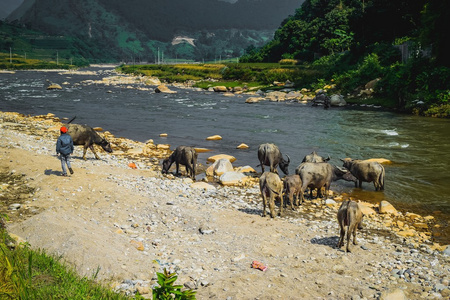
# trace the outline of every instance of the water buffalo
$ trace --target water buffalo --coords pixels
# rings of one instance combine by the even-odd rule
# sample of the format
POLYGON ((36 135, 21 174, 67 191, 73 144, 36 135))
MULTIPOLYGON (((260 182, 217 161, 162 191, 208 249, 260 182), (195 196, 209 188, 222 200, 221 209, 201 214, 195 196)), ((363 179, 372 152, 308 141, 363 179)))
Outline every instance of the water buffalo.
POLYGON ((67 124, 68 133, 72 138, 74 145, 84 145, 83 154, 83 159, 86 160, 86 154, 88 147, 93 152, 96 159, 99 159, 99 157, 95 151, 93 145, 96 144, 102 147, 106 152, 110 153, 114 152, 113 151, 110 144, 106 139, 102 137, 92 128, 86 125, 76 124, 67 124))
POLYGON ((278 173, 277 167, 279 165, 284 174, 288 175, 288 167, 291 160, 287 154, 287 160, 284 159, 279 149, 276 145, 270 143, 266 143, 260 145, 258 149, 258 157, 263 174, 264 172, 264 165, 270 166, 270 172, 278 173))
POLYGON ((337 216, 338 221, 340 228, 340 237, 337 246, 338 248, 342 247, 344 243, 344 238, 347 231, 347 244, 346 251, 350 253, 349 246, 349 242, 352 234, 353 236, 353 244, 356 245, 356 233, 357 229, 362 229, 362 223, 363 215, 361 210, 359 206, 355 201, 347 200, 342 203, 338 211, 337 216))
POLYGON ((175 162, 176 166, 176 174, 179 175, 179 165, 181 164, 185 166, 187 175, 194 180, 196 172, 197 158, 198 154, 196 152, 194 148, 187 146, 178 146, 172 154, 168 158, 163 161, 162 174, 167 174, 172 164, 175 162))
MULTIPOLYGON (((343 166, 349 170, 357 179, 359 184, 359 188, 362 188, 362 182, 373 182, 376 191, 380 190, 384 190, 385 170, 383 166, 379 163, 375 161, 358 160, 354 160, 350 158, 341 159, 343 162, 343 166)), ((357 182, 355 182, 355 187, 358 187, 357 182)))
POLYGON ((302 163, 307 162, 312 162, 316 163, 323 162, 327 162, 331 159, 329 155, 326 159, 319 155, 314 151, 312 153, 307 155, 303 158, 302 163))
POLYGON ((342 179, 349 181, 355 181, 356 179, 352 176, 348 175, 350 172, 344 168, 340 168, 332 165, 326 162, 318 163, 313 163, 307 162, 301 164, 296 168, 295 172, 299 175, 302 182, 302 186, 301 195, 303 201, 304 199, 303 194, 307 188, 313 189, 316 188, 318 189, 318 197, 322 198, 321 188, 324 187, 325 189, 325 195, 327 195, 330 187, 331 182, 336 181, 342 179))
POLYGON ((281 216, 283 212, 283 195, 282 197, 283 189, 283 183, 277 174, 272 172, 264 172, 261 176, 259 182, 260 187, 261 195, 263 199, 263 211, 262 216, 264 217, 266 216, 267 196, 268 198, 268 204, 270 212, 270 216, 274 219, 275 198, 278 198, 280 201, 280 207, 279 216, 281 216))
MULTIPOLYGON (((285 177, 283 183, 284 183, 284 187, 283 191, 289 200, 291 205, 291 209, 294 210, 293 202, 293 199, 295 194, 296 202, 295 206, 299 206, 299 196, 301 192, 302 184, 301 180, 299 175, 295 174, 291 175, 289 175, 285 177)), ((287 205, 287 200, 286 203, 287 205)))

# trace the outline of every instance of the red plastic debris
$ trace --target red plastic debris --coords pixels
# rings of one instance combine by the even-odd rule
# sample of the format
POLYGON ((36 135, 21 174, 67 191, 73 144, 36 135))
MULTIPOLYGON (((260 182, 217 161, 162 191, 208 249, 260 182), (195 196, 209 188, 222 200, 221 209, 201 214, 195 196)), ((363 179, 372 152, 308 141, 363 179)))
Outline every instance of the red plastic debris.
POLYGON ((267 266, 264 266, 261 262, 255 261, 253 261, 252 264, 252 268, 258 269, 264 271, 266 271, 267 270, 267 266))

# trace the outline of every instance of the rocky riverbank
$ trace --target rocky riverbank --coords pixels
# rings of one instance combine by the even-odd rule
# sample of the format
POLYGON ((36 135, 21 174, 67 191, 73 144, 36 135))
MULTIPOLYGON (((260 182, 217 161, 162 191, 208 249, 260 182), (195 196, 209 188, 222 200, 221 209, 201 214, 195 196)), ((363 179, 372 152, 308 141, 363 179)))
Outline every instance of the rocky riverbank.
POLYGON ((169 156, 169 145, 155 145, 151 140, 143 143, 115 137, 107 131, 103 133, 112 144, 115 153, 109 154, 99 151, 102 160, 95 160, 90 152, 86 161, 81 159, 82 149, 77 147, 72 162, 75 173, 72 177, 60 177, 60 162, 55 156, 54 146, 61 121, 52 115, 28 117, 13 113, 0 113, 1 211, 9 215, 8 231, 26 241, 34 248, 42 248, 56 255, 60 255, 82 275, 91 276, 98 271, 98 279, 118 291, 131 294, 137 291, 149 297, 151 288, 155 284, 156 272, 166 268, 179 273, 178 283, 197 290, 198 299, 439 299, 450 297, 449 247, 431 242, 431 230, 436 226, 433 217, 397 211, 386 203, 376 205, 360 202, 365 212, 364 229, 356 236, 359 244, 351 247, 351 254, 335 248, 339 234, 336 213, 340 203, 347 195, 337 195, 326 201, 306 201, 297 212, 288 211, 285 217, 272 219, 260 217, 262 207, 258 186, 249 184, 245 187, 222 186, 208 181, 198 185, 185 177, 161 176, 160 159, 169 156), (250 266, 255 259, 268 267, 264 272, 250 266))

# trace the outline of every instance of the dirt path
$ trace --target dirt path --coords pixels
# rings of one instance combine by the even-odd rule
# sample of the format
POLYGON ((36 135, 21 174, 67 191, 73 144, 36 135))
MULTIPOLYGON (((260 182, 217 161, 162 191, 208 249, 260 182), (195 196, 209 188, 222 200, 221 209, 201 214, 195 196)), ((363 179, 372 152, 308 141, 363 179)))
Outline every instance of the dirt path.
POLYGON ((177 283, 197 289, 198 299, 391 299, 386 297, 398 293, 409 299, 440 299, 449 297, 449 255, 437 250, 434 244, 392 234, 384 224, 386 220, 377 215, 365 219, 365 228, 358 235, 359 245, 353 246, 351 254, 335 248, 338 236, 336 214, 339 204, 326 206, 319 203, 307 201, 298 212, 289 212, 285 217, 272 219, 260 217, 262 206, 257 186, 248 189, 210 186, 206 189, 195 188, 189 178, 166 179, 157 171, 156 160, 133 160, 117 154, 119 150, 111 155, 99 151, 102 160, 96 161, 90 152, 86 161, 81 159, 82 150, 77 148, 72 161, 75 174, 69 178, 60 176, 60 162, 54 155, 55 132, 49 129, 59 124, 41 120, 14 119, 3 114, 0 120, 0 150, 2 210, 12 217, 7 229, 31 244, 32 248, 43 248, 50 253, 60 255, 82 275, 90 276, 98 271, 98 280, 123 292, 148 292, 155 281, 157 271, 167 268, 180 274, 177 283), (264 272, 250 267, 254 259, 269 268, 264 272), (18 210, 8 209, 11 204, 21 204, 18 210), (128 167, 129 162, 136 162, 138 169, 128 167), (17 192, 7 203, 5 195, 13 195, 17 192))

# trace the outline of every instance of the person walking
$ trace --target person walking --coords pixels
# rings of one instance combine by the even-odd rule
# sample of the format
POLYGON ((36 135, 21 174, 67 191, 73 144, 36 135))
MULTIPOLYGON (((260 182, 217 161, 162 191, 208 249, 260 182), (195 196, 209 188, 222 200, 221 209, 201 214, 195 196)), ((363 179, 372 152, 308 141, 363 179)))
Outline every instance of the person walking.
POLYGON ((67 174, 66 163, 71 175, 74 173, 70 163, 70 154, 72 154, 74 149, 72 137, 66 132, 68 131, 67 127, 64 126, 59 129, 61 133, 57 140, 56 145, 56 152, 59 157, 61 161, 62 171, 62 176, 68 176, 67 174))

